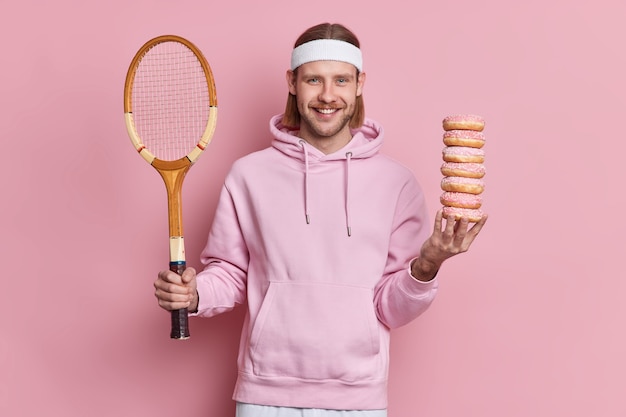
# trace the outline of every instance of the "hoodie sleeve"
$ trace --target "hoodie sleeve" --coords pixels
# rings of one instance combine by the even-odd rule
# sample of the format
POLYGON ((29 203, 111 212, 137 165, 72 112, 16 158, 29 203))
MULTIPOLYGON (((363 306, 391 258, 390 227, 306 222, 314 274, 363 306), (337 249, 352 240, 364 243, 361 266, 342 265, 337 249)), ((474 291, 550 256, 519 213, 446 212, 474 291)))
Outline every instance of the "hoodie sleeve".
POLYGON ((417 255, 424 241, 428 238, 430 227, 424 196, 416 180, 412 176, 402 189, 397 202, 393 226, 391 232, 388 256, 384 274, 382 278, 375 288, 374 300, 377 316, 380 321, 390 328, 396 328, 407 324, 426 310, 434 299, 438 286, 437 277, 427 282, 422 282, 415 279, 410 275, 409 264, 417 255))
POLYGON ((235 206, 231 195, 225 185, 221 192, 213 224, 209 233, 207 244, 201 254, 201 261, 205 266, 204 270, 197 275, 197 288, 199 296, 198 316, 209 317, 228 311, 245 301, 246 293, 246 280, 249 256, 247 247, 239 225, 235 206))

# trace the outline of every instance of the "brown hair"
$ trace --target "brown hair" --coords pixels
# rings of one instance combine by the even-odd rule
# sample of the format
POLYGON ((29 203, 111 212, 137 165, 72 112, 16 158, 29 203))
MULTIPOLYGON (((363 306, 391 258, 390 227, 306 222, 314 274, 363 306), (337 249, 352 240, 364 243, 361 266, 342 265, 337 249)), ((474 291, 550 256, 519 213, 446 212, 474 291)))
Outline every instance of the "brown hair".
MULTIPOLYGON (((322 39, 333 39, 347 42, 359 48, 360 42, 354 33, 344 26, 340 24, 323 23, 312 27, 303 32, 294 44, 294 48, 310 41, 322 39)), ((296 97, 289 92, 287 100, 286 107, 282 122, 284 126, 291 127, 297 127, 300 123, 300 115, 298 111, 296 97)), ((349 127, 354 129, 360 127, 363 123, 365 115, 363 98, 362 94, 356 98, 355 112, 350 121, 349 127)), ((294 71, 294 75, 297 75, 297 67, 294 71)), ((357 77, 360 74, 357 68, 357 77)))

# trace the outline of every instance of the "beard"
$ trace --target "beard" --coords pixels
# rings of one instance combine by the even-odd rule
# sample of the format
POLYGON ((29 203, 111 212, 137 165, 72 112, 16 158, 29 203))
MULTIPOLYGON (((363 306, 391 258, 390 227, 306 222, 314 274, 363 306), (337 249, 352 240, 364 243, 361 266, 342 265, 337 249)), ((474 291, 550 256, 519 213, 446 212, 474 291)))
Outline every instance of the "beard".
POLYGON ((326 105, 312 106, 311 107, 304 103, 300 103, 299 107, 300 119, 300 132, 304 131, 308 134, 318 138, 327 138, 335 136, 347 129, 354 112, 354 106, 348 107, 335 107, 326 105), (323 120, 324 115, 316 111, 315 108, 332 109, 338 109, 329 120, 323 120))

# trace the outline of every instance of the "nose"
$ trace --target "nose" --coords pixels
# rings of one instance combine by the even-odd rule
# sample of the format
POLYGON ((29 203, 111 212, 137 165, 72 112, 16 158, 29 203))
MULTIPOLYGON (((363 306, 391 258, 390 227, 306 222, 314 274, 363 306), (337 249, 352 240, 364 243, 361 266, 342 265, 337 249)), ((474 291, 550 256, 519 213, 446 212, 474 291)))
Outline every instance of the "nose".
POLYGON ((334 92, 334 87, 332 83, 325 83, 321 86, 321 90, 319 94, 318 99, 320 102, 329 103, 334 102, 336 99, 336 95, 334 92))

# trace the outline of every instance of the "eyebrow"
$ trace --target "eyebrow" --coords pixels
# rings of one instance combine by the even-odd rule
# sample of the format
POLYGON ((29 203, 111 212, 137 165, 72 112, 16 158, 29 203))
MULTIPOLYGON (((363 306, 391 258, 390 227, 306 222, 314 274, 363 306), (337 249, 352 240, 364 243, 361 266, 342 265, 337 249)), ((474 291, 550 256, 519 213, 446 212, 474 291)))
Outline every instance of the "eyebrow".
MULTIPOLYGON (((339 74, 332 74, 330 77, 335 79, 340 78, 349 79, 351 80, 356 78, 354 74, 348 73, 343 73, 339 74)), ((300 75, 304 78, 325 78, 323 75, 312 72, 310 73, 303 73, 300 75)))

